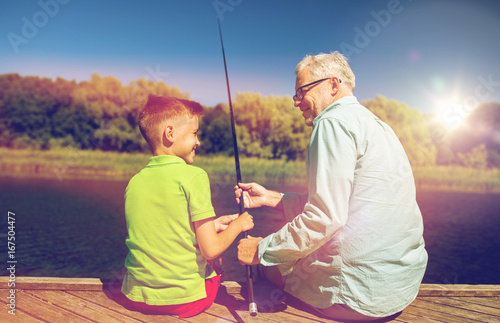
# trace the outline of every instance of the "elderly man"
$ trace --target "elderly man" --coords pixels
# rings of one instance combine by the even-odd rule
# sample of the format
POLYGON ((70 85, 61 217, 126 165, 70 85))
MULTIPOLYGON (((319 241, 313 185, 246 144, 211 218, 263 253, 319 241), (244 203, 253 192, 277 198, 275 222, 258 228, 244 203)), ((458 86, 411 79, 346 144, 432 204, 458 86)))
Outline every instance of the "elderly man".
POLYGON ((287 222, 280 230, 264 238, 248 237, 238 243, 238 257, 241 264, 260 264, 267 279, 311 306, 321 313, 334 319, 347 320, 371 320, 396 315, 412 302, 416 296, 427 265, 427 254, 424 246, 422 217, 416 201, 416 190, 409 162, 402 146, 392 129, 359 103, 353 95, 355 77, 344 56, 336 52, 305 57, 296 67, 296 94, 293 98, 295 106, 300 108, 306 124, 313 127, 307 154, 308 194, 303 195, 271 191, 255 183, 241 183, 235 190, 236 201, 243 195, 246 208, 268 206, 282 210, 287 222))

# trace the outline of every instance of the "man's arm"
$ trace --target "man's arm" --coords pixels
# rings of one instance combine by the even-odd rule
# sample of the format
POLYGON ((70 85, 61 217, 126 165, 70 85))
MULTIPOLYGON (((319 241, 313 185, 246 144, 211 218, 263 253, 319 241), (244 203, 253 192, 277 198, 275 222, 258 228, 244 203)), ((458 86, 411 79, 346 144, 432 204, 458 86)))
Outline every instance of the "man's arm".
POLYGON ((308 183, 309 197, 302 212, 296 216, 278 231, 270 235, 259 242, 258 250, 260 263, 266 266, 277 265, 283 275, 290 272, 294 263, 299 259, 305 257, 319 248, 334 237, 347 221, 349 201, 353 185, 354 173, 357 157, 355 141, 350 132, 343 123, 330 119, 320 120, 313 131, 309 148, 308 183))

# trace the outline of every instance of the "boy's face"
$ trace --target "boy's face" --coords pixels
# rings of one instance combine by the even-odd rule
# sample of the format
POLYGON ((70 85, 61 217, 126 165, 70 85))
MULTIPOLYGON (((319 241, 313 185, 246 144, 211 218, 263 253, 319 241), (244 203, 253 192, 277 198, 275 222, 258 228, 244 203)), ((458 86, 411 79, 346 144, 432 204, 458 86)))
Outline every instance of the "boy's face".
POLYGON ((175 155, 181 158, 188 164, 192 164, 194 160, 196 147, 197 148, 200 144, 197 136, 199 128, 198 125, 198 116, 190 117, 186 117, 175 129, 175 140, 172 146, 175 155))

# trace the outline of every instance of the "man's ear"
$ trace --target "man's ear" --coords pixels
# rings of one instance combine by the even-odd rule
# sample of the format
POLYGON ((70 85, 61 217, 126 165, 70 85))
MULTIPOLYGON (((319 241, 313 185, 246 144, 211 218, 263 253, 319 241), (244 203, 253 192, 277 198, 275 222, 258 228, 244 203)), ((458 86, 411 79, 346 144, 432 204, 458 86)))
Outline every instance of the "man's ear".
POLYGON ((339 92, 340 88, 340 83, 341 83, 340 79, 336 77, 333 77, 331 78, 332 82, 331 92, 332 96, 334 96, 339 92))

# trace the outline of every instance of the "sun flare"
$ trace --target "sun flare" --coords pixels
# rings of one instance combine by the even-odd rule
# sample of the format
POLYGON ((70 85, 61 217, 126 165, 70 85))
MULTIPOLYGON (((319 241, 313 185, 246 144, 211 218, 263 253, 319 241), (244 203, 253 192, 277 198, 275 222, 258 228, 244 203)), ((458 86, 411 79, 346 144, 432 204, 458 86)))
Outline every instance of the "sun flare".
POLYGON ((468 114, 464 106, 455 101, 449 101, 444 103, 440 104, 439 111, 438 115, 440 120, 445 124, 450 127, 455 127, 461 125, 464 121, 468 114))

